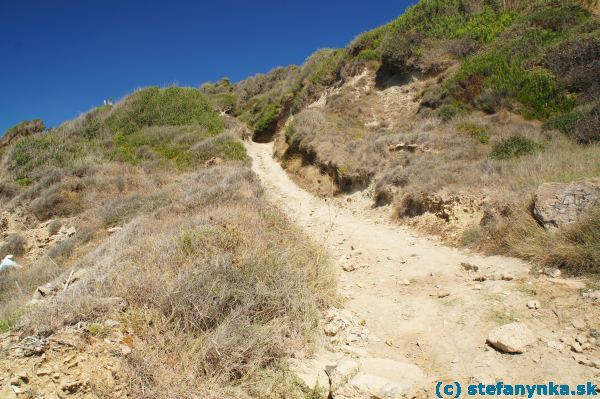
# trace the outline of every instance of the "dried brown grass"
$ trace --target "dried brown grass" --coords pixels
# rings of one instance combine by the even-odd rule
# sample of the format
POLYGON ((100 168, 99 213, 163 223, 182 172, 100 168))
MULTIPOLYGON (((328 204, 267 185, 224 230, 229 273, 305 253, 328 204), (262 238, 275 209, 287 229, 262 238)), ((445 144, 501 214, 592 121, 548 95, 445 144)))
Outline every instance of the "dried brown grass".
POLYGON ((334 278, 322 250, 314 245, 275 210, 264 204, 260 186, 252 173, 244 166, 222 166, 208 169, 182 177, 182 182, 165 186, 158 194, 167 198, 154 209, 146 209, 133 218, 120 233, 108 239, 76 264, 75 268, 85 268, 91 271, 87 279, 55 300, 32 310, 26 330, 46 334, 63 326, 81 321, 101 321, 109 315, 97 307, 97 297, 123 297, 129 304, 129 310, 120 316, 139 340, 133 356, 129 358, 129 391, 132 397, 172 398, 177 397, 208 397, 208 391, 230 397, 295 397, 294 385, 282 372, 282 359, 306 344, 318 322, 319 310, 334 301, 334 278))

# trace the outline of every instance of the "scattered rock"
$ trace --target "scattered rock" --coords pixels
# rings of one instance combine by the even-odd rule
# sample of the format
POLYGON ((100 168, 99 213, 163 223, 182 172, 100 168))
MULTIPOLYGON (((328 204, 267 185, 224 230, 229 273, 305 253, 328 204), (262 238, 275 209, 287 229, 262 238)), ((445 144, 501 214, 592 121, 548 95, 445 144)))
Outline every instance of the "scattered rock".
POLYGON ((487 339, 487 343, 501 352, 519 354, 524 352, 527 347, 533 344, 536 340, 535 336, 524 323, 518 322, 513 322, 496 328, 490 332, 487 339))
POLYGON ((583 348, 581 344, 577 342, 573 342, 571 346, 571 350, 577 353, 583 353, 583 348))
POLYGON ((127 356, 131 354, 132 350, 129 345, 124 344, 120 344, 119 346, 121 351, 121 353, 123 356, 127 356))
POLYGON ((562 273, 560 269, 556 268, 548 267, 543 269, 542 268, 542 273, 543 273, 548 276, 553 278, 557 278, 561 276, 562 273))
POLYGON ((527 308, 532 309, 539 309, 541 306, 540 302, 537 300, 531 300, 527 302, 527 308))
POLYGON ((36 337, 32 336, 28 336, 23 339, 19 342, 18 348, 22 350, 22 355, 26 357, 34 356, 39 356, 43 354, 45 349, 46 344, 46 340, 40 339, 36 337))
POLYGON ((511 275, 507 273, 492 273, 492 274, 485 276, 484 280, 499 281, 510 281, 514 280, 514 276, 511 275))
POLYGON ((580 330, 581 330, 585 329, 586 325, 584 320, 582 319, 573 319, 571 322, 572 326, 577 329, 580 330))
POLYGON ((353 377, 357 374, 360 369, 361 365, 356 360, 348 359, 341 362, 333 367, 328 368, 328 372, 331 383, 331 388, 333 392, 338 389, 344 385, 353 377))
POLYGON ((461 265, 464 270, 468 272, 477 272, 479 269, 479 267, 466 262, 462 262, 461 265))
POLYGON ((415 365, 387 359, 372 358, 362 359, 361 370, 351 379, 348 385, 359 394, 354 397, 367 398, 395 399, 407 396, 423 383, 425 376, 419 367, 415 365))
POLYGON ((62 391, 66 393, 72 394, 78 392, 81 388, 85 386, 86 384, 85 382, 80 380, 75 380, 77 381, 71 381, 61 384, 60 389, 62 391))
POLYGON ((584 355, 577 353, 572 354, 574 360, 578 363, 586 366, 593 367, 600 369, 600 360, 596 359, 591 359, 584 355))
POLYGON ((121 323, 118 321, 112 319, 108 319, 103 322, 103 325, 108 328, 114 328, 120 326, 121 323))
POLYGON ((577 342, 582 345, 586 344, 587 342, 587 338, 585 336, 581 335, 577 335, 575 338, 576 342, 577 342))
POLYGON ((353 271, 357 269, 356 265, 354 263, 348 262, 350 263, 346 263, 342 264, 342 269, 347 272, 349 272, 353 271))
POLYGON ((591 292, 586 292, 582 293, 582 296, 589 299, 597 301, 600 301, 600 290, 596 290, 591 292))
POLYGON ((113 234, 122 230, 122 227, 116 226, 115 227, 111 227, 107 229, 107 231, 109 234, 113 234))
POLYGON ((402 142, 397 144, 388 146, 388 149, 390 152, 405 151, 413 153, 414 152, 419 148, 419 146, 415 144, 409 144, 402 142))
POLYGON ((576 221, 579 215, 596 204, 600 195, 600 179, 594 178, 568 183, 545 183, 539 186, 536 191, 533 210, 534 217, 546 228, 551 229, 555 229, 576 221))
POLYGON ((62 234, 67 236, 68 237, 74 236, 76 234, 76 230, 75 227, 68 227, 70 228, 62 229, 60 230, 59 234, 62 234))

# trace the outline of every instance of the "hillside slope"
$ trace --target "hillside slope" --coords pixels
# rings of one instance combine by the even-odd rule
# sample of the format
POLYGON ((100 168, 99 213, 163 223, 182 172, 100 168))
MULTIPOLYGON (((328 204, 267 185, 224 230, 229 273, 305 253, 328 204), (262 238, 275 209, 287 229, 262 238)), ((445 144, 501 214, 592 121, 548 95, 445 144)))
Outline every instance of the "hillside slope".
POLYGON ((214 113, 203 94, 195 88, 141 89, 114 105, 97 108, 55 129, 14 135, 2 154, 1 258, 11 253, 24 268, 0 272, 0 396, 107 398, 123 397, 158 398, 189 397, 300 397, 302 393, 283 372, 283 359, 305 346, 315 331, 321 309, 335 301, 333 277, 320 249, 288 222, 278 210, 264 202, 262 190, 251 170, 241 138, 245 131, 243 125, 214 113))
POLYGON ((472 246, 493 253, 505 253, 533 260, 537 265, 561 267, 575 273, 597 272, 600 259, 596 229, 598 208, 581 217, 580 223, 553 235, 541 227, 530 212, 537 187, 546 182, 569 183, 600 176, 600 118, 598 77, 600 73, 600 29, 597 4, 591 2, 542 0, 530 2, 509 2, 474 0, 429 0, 420 2, 390 23, 360 35, 345 48, 320 50, 302 65, 279 68, 232 85, 228 80, 201 86, 218 109, 227 98, 226 110, 251 125, 256 141, 276 140, 276 154, 302 185, 323 196, 368 189, 374 206, 387 206, 399 221, 441 236, 452 244, 472 246))

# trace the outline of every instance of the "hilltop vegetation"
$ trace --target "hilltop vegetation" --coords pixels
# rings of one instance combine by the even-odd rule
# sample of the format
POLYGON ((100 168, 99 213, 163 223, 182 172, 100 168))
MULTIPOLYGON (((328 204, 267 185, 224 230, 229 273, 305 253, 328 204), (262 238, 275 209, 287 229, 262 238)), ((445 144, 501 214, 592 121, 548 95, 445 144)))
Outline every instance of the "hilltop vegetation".
POLYGON ((600 43, 598 20, 578 1, 539 0, 532 2, 516 2, 508 9, 499 0, 427 0, 410 7, 405 13, 390 23, 360 35, 344 49, 320 50, 299 67, 277 68, 267 74, 260 74, 234 85, 226 79, 214 84, 205 84, 201 89, 210 96, 213 102, 226 102, 228 108, 253 128, 257 136, 272 135, 282 119, 318 98, 325 88, 337 84, 358 73, 365 67, 376 69, 382 84, 392 75, 412 75, 427 76, 444 72, 451 64, 460 64, 444 82, 423 94, 422 107, 436 110, 442 115, 455 115, 475 110, 492 113, 503 108, 513 110, 527 117, 548 121, 547 127, 561 130, 581 142, 598 142, 598 106, 599 88, 596 77, 600 72, 596 61, 600 43))

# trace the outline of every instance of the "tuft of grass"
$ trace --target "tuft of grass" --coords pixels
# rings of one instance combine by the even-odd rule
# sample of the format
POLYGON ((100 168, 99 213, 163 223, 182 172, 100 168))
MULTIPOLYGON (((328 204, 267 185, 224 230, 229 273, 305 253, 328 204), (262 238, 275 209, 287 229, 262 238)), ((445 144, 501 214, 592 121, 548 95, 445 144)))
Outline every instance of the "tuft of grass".
POLYGON ((472 123, 465 122, 458 125, 458 129, 472 137, 478 142, 482 144, 489 144, 490 136, 486 128, 482 126, 472 123))
POLYGON ((87 328, 87 332, 91 335, 100 338, 104 338, 108 336, 108 332, 106 328, 103 324, 97 323, 91 323, 87 328))
POLYGON ((543 149, 542 145, 532 140, 519 136, 513 136, 503 140, 499 143, 495 144, 490 155, 490 158, 498 160, 506 160, 534 153, 543 149))

